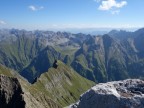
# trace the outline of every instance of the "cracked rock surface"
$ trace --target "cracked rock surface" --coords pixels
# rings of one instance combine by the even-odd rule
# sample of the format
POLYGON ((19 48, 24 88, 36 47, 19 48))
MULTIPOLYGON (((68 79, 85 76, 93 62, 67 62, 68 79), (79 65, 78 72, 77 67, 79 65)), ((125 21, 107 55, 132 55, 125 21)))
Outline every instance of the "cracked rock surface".
POLYGON ((8 77, 3 75, 0 75, 0 108, 25 108, 25 102, 23 96, 23 92, 19 82, 17 79, 17 78, 8 77))
POLYGON ((144 82, 143 80, 135 79, 130 79, 122 81, 117 81, 105 83, 100 83, 93 87, 89 90, 80 96, 80 98, 78 102, 70 106, 70 108, 144 108, 144 82))

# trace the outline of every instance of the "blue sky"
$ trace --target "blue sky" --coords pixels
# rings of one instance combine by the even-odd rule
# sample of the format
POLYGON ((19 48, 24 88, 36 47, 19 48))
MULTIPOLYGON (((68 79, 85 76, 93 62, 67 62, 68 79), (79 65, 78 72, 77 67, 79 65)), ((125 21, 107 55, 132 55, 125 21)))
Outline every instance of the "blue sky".
POLYGON ((10 28, 31 29, 56 29, 75 28, 135 28, 144 27, 144 0, 0 0, 0 28, 10 28))

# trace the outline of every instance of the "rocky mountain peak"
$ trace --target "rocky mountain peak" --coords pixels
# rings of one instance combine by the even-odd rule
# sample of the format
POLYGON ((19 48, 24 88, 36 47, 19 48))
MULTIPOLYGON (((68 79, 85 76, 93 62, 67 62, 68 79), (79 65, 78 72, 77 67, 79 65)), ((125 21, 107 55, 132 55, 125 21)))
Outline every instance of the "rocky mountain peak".
POLYGON ((82 95, 81 96, 79 102, 71 106, 71 108, 144 108, 144 81, 137 79, 128 79, 128 80, 103 83, 98 84, 92 88, 82 95))
POLYGON ((134 37, 141 35, 143 35, 144 33, 144 28, 140 28, 142 29, 138 29, 138 30, 134 32, 136 36, 134 37))
POLYGON ((53 67, 56 69, 58 67, 57 60, 55 60, 53 64, 53 67))

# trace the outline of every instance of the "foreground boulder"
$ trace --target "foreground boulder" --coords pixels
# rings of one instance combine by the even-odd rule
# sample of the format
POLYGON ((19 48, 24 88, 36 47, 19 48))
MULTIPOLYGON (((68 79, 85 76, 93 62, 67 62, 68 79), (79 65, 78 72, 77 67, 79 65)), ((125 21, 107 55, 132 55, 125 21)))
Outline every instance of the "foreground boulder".
POLYGON ((128 79, 128 80, 103 83, 98 84, 92 88, 82 95, 81 94, 80 100, 76 103, 70 106, 70 108, 144 108, 144 81, 137 79, 128 79))

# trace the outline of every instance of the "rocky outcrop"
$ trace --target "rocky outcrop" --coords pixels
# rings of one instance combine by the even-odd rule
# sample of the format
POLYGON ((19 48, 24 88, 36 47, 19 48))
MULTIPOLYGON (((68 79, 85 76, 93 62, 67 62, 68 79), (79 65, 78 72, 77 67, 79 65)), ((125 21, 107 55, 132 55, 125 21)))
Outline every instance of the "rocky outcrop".
POLYGON ((72 108, 144 108, 144 81, 137 79, 128 79, 128 80, 103 83, 98 84, 92 88, 82 95, 81 94, 80 100, 76 103, 69 107, 72 108))
POLYGON ((55 70, 58 66, 57 61, 56 59, 53 64, 53 68, 55 68, 55 70))
POLYGON ((17 78, 8 77, 3 75, 0 75, 0 107, 3 108, 25 108, 25 102, 23 96, 23 92, 19 82, 17 79, 17 78))

